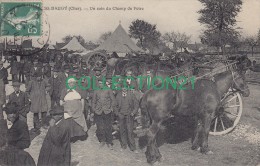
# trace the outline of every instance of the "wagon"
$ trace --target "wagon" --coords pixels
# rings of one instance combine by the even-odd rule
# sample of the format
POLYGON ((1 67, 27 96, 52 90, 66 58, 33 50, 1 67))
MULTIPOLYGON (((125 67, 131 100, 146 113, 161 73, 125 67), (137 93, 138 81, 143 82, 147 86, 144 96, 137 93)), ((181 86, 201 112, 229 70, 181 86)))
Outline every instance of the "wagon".
MULTIPOLYGON (((212 121, 210 131, 210 135, 222 135, 226 134, 230 132, 236 127, 240 120, 242 114, 243 108, 243 100, 241 94, 233 89, 229 89, 221 99, 220 108, 216 111, 216 115, 212 121)), ((224 72, 226 70, 230 68, 234 68, 238 67, 236 65, 237 61, 234 60, 232 61, 220 59, 214 59, 211 61, 205 63, 198 68, 202 68, 202 70, 197 72, 199 73, 198 78, 198 79, 206 77, 213 78, 214 75, 218 73, 224 72)))

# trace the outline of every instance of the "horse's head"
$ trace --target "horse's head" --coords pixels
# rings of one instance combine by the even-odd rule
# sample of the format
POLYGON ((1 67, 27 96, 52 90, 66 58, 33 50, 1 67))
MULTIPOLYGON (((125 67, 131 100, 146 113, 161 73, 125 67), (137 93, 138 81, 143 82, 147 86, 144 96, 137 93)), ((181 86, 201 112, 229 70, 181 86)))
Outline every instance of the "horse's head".
POLYGON ((233 81, 232 88, 233 88, 239 91, 244 97, 248 97, 250 95, 250 91, 248 86, 245 80, 245 77, 243 73, 236 72, 232 72, 233 81))

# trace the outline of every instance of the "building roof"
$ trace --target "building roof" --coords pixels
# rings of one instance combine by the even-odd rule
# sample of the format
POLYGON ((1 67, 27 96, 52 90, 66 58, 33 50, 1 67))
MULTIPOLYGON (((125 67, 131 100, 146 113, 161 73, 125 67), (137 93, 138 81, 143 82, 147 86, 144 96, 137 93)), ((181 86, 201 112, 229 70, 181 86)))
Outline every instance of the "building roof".
POLYGON ((120 23, 119 25, 116 29, 107 40, 94 50, 105 50, 109 53, 115 52, 120 53, 125 53, 136 52, 140 51, 143 52, 143 50, 137 46, 136 45, 128 35, 121 25, 120 23))
POLYGON ((79 43, 77 38, 75 37, 73 37, 70 42, 60 49, 66 49, 70 51, 75 51, 79 52, 86 51, 86 48, 85 48, 79 43))

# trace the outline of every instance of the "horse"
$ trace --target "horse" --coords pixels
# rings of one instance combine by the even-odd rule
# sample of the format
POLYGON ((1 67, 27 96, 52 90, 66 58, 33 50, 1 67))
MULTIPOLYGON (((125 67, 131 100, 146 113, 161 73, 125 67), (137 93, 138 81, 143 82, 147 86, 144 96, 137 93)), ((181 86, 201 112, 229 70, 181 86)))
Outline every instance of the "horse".
MULTIPOLYGON (((229 70, 218 74, 214 76, 214 80, 206 79, 202 79, 196 80, 193 88, 191 84, 186 84, 186 90, 171 89, 167 89, 157 90, 151 89, 145 92, 140 102, 141 113, 143 117, 148 113, 150 120, 150 126, 146 134, 148 140, 147 145, 146 153, 147 162, 152 164, 160 160, 162 156, 159 151, 156 141, 156 136, 159 130, 162 126, 162 123, 173 115, 178 116, 192 116, 195 120, 195 125, 196 123, 191 149, 194 150, 200 150, 201 153, 208 154, 212 153, 208 146, 208 138, 211 122, 213 119, 220 106, 221 97, 231 88, 241 92, 244 97, 249 96, 250 92, 248 87, 245 81, 244 74, 241 72, 229 70)), ((141 124, 144 126, 146 124, 141 124)))

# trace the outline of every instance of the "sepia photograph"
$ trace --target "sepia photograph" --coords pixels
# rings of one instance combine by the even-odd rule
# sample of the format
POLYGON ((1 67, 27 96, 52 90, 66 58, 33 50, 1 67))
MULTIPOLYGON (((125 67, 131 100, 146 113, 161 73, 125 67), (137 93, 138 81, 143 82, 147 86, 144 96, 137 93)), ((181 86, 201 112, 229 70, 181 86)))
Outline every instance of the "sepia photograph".
POLYGON ((157 166, 260 166, 260 0, 54 0, 0 0, 0 166, 157 166))

